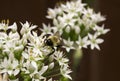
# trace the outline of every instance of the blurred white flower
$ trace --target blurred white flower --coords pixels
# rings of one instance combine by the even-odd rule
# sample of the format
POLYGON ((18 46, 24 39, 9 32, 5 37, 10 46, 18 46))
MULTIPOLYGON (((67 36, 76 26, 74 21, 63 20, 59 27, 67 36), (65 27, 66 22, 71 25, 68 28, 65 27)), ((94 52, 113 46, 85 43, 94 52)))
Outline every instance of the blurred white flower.
POLYGON ((34 75, 34 71, 35 73, 38 68, 37 65, 35 61, 31 61, 27 60, 29 61, 23 63, 22 72, 23 70, 26 74, 30 74, 31 77, 32 75, 33 73, 34 75))
POLYGON ((16 59, 12 59, 8 58, 10 59, 4 58, 3 62, 1 62, 0 67, 1 70, 0 73, 8 73, 10 75, 14 74, 12 75, 16 76, 20 71, 18 68, 19 63, 18 62, 16 59))
POLYGON ((63 40, 63 41, 65 45, 66 46, 63 46, 66 50, 68 53, 70 50, 71 49, 75 49, 73 45, 75 43, 69 39, 71 38, 67 39, 69 40, 63 40))
POLYGON ((26 20, 26 23, 22 24, 24 23, 21 23, 22 27, 21 31, 20 32, 22 35, 25 34, 27 35, 28 34, 32 31, 31 30, 35 29, 37 26, 38 25, 30 25, 26 20))
POLYGON ((8 29, 10 29, 14 32, 18 31, 17 30, 17 24, 15 23, 12 24, 14 25, 8 26, 8 29))
POLYGON ((88 40, 88 36, 87 36, 83 38, 80 37, 80 35, 78 41, 76 41, 76 42, 80 50, 82 47, 87 48, 88 44, 89 44, 88 40))
POLYGON ((6 31, 8 28, 8 23, 3 22, 1 23, 0 24, 0 30, 2 30, 6 31))
POLYGON ((96 25, 94 28, 95 31, 96 29, 97 33, 98 36, 102 34, 105 34, 111 30, 109 29, 104 29, 104 25, 100 26, 96 25))
POLYGON ((70 14, 63 14, 62 18, 61 16, 58 16, 58 20, 62 25, 64 27, 68 25, 70 26, 74 26, 74 24, 76 20, 77 19, 72 18, 74 17, 74 14, 68 13, 70 14))
POLYGON ((54 19, 55 18, 57 14, 56 13, 56 9, 54 9, 48 8, 48 16, 45 16, 50 19, 54 19))
POLYGON ((69 59, 65 58, 64 59, 64 55, 63 52, 58 51, 54 53, 54 58, 58 61, 60 66, 67 65, 65 64, 69 62, 69 59))
POLYGON ((97 39, 97 34, 91 35, 93 34, 88 34, 90 40, 89 43, 91 47, 92 51, 94 48, 98 48, 96 49, 100 50, 100 47, 97 45, 100 44, 105 40, 98 38, 97 39))
POLYGON ((33 49, 35 48, 31 49, 33 48, 28 48, 28 51, 22 53, 22 56, 26 59, 30 61, 36 61, 44 59, 38 54, 40 53, 41 55, 41 52, 39 50, 38 53, 34 53, 33 49))
POLYGON ((79 26, 75 26, 74 29, 77 35, 78 34, 79 34, 81 29, 80 28, 79 26))
POLYGON ((1 42, 5 42, 8 37, 6 33, 4 32, 0 32, 0 38, 1 42))
POLYGON ((33 81, 46 80, 46 78, 42 76, 47 70, 48 68, 48 66, 43 66, 39 72, 37 70, 35 74, 34 72, 34 75, 31 77, 33 77, 32 80, 33 81))
POLYGON ((49 66, 43 66, 39 72, 39 75, 41 75, 47 71, 48 67, 49 66))
POLYGON ((103 21, 106 19, 104 16, 102 16, 100 12, 96 14, 95 13, 92 15, 91 16, 92 21, 96 23, 103 21))
POLYGON ((70 33, 71 28, 68 24, 68 26, 66 26, 65 31, 68 33, 70 33))
POLYGON ((52 34, 51 29, 52 31, 52 29, 49 23, 48 26, 43 23, 43 29, 39 29, 45 34, 52 34))
POLYGON ((71 1, 72 2, 68 2, 65 4, 61 4, 61 9, 66 12, 69 13, 73 13, 76 17, 78 14, 76 13, 82 12, 84 8, 85 4, 81 3, 81 0, 78 0, 73 2, 71 1))
POLYGON ((15 41, 19 40, 20 38, 20 34, 19 36, 18 32, 12 33, 14 32, 10 32, 8 36, 8 40, 15 41))
POLYGON ((86 10, 85 8, 83 12, 82 12, 84 16, 87 16, 85 17, 90 18, 93 14, 94 16, 94 12, 92 8, 87 8, 86 10))
POLYGON ((55 65, 55 63, 53 62, 51 63, 50 63, 48 68, 51 69, 53 69, 55 65))
POLYGON ((14 52, 19 52, 23 50, 24 48, 25 47, 21 44, 22 45, 19 45, 15 47, 14 48, 14 52))
POLYGON ((58 30, 60 34, 60 36, 63 32, 64 25, 63 27, 62 23, 60 23, 56 18, 55 20, 54 18, 53 23, 55 26, 52 28, 54 33, 56 33, 58 30))
POLYGON ((68 68, 69 67, 65 65, 61 67, 60 71, 63 76, 72 80, 71 76, 69 75, 72 71, 68 68))

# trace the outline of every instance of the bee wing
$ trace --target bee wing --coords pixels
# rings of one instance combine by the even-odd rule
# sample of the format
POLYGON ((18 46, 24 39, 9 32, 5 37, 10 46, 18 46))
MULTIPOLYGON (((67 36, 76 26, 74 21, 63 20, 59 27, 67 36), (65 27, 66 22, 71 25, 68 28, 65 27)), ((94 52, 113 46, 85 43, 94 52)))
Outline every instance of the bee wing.
POLYGON ((57 33, 56 31, 54 35, 58 37, 61 37, 59 31, 57 31, 57 33))

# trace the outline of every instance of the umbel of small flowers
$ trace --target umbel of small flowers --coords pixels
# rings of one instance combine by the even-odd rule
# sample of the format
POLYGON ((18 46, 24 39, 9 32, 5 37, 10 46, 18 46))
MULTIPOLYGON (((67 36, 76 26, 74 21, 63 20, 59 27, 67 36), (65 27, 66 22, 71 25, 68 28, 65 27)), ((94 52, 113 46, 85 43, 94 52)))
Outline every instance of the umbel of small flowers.
POLYGON ((50 27, 50 25, 46 26, 48 25, 43 24, 43 29, 40 30, 44 32, 45 33, 51 33, 53 30, 53 33, 57 31, 58 31, 63 38, 64 46, 69 53, 70 49, 74 49, 79 48, 79 49, 83 48, 87 48, 89 45, 92 50, 95 48, 98 48, 96 49, 100 50, 99 44, 103 43, 103 39, 100 38, 100 36, 105 34, 110 30, 108 29, 104 29, 104 24, 102 25, 97 25, 101 22, 105 20, 105 17, 100 14, 102 13, 96 13, 93 9, 88 7, 87 4, 83 3, 82 4, 82 0, 76 0, 67 2, 64 4, 60 4, 60 5, 55 7, 54 9, 49 8, 48 11, 48 15, 46 17, 53 20, 53 26, 50 27))
POLYGON ((21 24, 22 28, 21 29, 19 34, 17 30, 17 25, 15 22, 14 24, 9 26, 9 25, 3 22, 1 23, 0 24, 0 81, 53 81, 59 81, 62 76, 62 78, 65 78, 72 79, 69 74, 71 73, 71 71, 68 64, 69 60, 66 58, 64 53, 60 51, 55 51, 52 55, 48 55, 50 54, 52 50, 50 46, 45 46, 44 43, 44 37, 42 33, 39 37, 35 31, 32 30, 34 29, 38 26, 34 25, 32 25, 27 22, 23 24, 22 22, 21 24), (56 77, 59 78, 58 80, 56 80, 56 77))

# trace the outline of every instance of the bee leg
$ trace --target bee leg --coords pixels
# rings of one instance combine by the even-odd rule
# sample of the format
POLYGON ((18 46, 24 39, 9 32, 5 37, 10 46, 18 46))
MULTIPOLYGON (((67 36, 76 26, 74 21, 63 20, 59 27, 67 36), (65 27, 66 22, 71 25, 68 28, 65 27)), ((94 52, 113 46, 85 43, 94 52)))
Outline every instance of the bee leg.
POLYGON ((54 47, 50 47, 52 48, 52 51, 48 56, 52 55, 55 51, 55 48, 54 47))
POLYGON ((56 50, 59 51, 57 50, 61 50, 59 49, 63 46, 62 45, 58 45, 56 50))
POLYGON ((49 56, 53 54, 55 51, 55 50, 52 46, 51 49, 52 47, 52 52, 47 55, 44 60, 44 63, 47 64, 49 63, 49 61, 45 59, 49 59, 49 56))

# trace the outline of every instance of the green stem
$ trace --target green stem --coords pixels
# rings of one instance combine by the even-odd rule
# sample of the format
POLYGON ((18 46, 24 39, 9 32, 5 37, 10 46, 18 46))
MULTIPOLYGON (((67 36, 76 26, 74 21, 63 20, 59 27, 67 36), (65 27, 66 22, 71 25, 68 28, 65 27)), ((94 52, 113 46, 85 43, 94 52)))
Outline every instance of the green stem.
POLYGON ((59 72, 58 74, 57 74, 46 76, 47 78, 54 77, 61 75, 59 72))
POLYGON ((73 79, 76 77, 77 73, 77 68, 78 68, 83 54, 82 49, 77 49, 75 52, 74 56, 73 57, 73 61, 74 59, 73 64, 73 71, 74 71, 73 75, 73 79))
POLYGON ((58 69, 55 69, 47 72, 43 75, 47 77, 48 76, 53 75, 57 73, 59 73, 60 69, 59 71, 59 67, 58 69))

